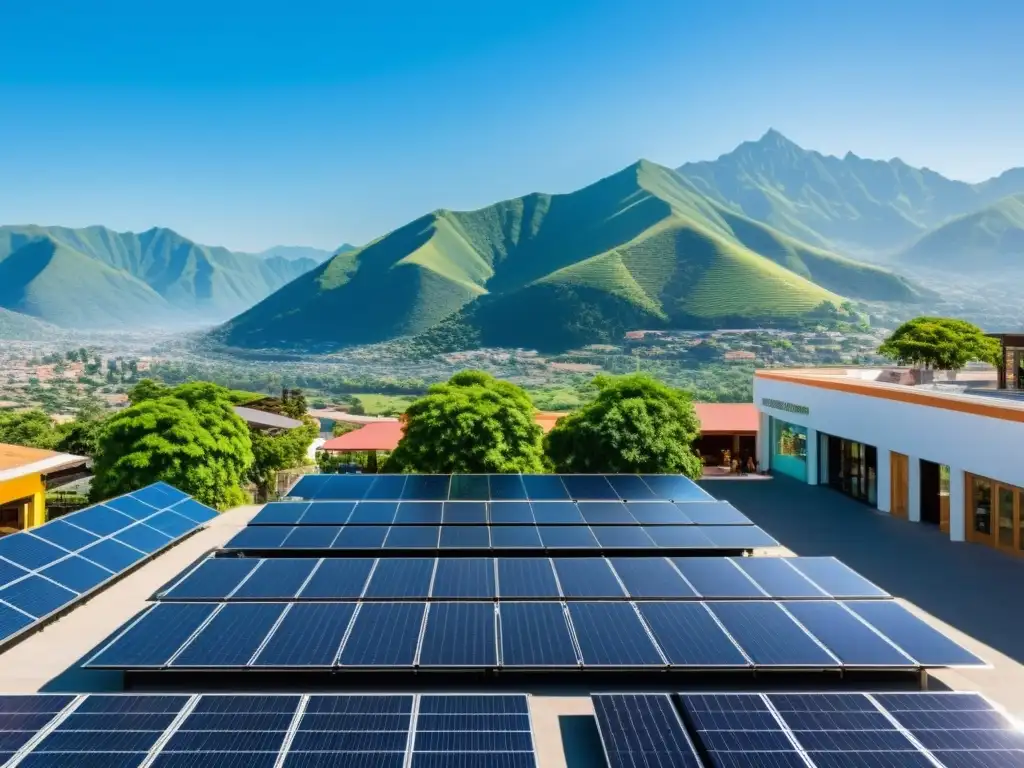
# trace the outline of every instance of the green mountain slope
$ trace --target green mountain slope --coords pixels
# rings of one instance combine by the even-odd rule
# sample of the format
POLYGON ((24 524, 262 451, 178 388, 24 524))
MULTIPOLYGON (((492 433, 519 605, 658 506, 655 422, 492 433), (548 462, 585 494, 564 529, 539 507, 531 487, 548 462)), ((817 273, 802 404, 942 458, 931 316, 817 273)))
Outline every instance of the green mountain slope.
POLYGON ((0 308, 0 339, 7 340, 21 340, 26 341, 51 340, 59 333, 59 329, 54 326, 24 314, 0 308))
POLYGON ((904 263, 966 273, 975 273, 985 270, 1018 270, 1024 268, 1024 194, 1005 198, 976 212, 958 217, 928 233, 898 257, 904 263))
POLYGON ((715 327, 769 320, 796 323, 843 301, 843 297, 912 301, 918 296, 913 286, 895 275, 801 243, 703 196, 679 173, 646 161, 642 161, 577 192, 563 195, 532 194, 469 212, 437 211, 396 230, 358 250, 342 254, 301 277, 219 329, 217 338, 230 345, 254 348, 285 346, 331 348, 425 334, 479 343, 552 349, 619 336, 626 329, 642 327, 715 327))
POLYGON ((717 160, 687 164, 678 169, 700 192, 744 215, 808 243, 850 252, 867 251, 891 253, 907 246, 927 230, 955 216, 970 212, 1011 194, 1024 192, 1024 169, 1013 169, 994 179, 975 185, 948 179, 928 169, 916 169, 897 159, 886 161, 864 159, 849 153, 841 159, 801 148, 772 129, 757 142, 746 142, 717 160))
POLYGON ((60 227, 0 226, 0 306, 66 326, 93 328, 162 324, 184 319, 218 321, 242 311, 316 265, 311 259, 267 258, 199 245, 168 229, 152 229, 142 233, 118 233, 102 227, 75 229, 60 227))

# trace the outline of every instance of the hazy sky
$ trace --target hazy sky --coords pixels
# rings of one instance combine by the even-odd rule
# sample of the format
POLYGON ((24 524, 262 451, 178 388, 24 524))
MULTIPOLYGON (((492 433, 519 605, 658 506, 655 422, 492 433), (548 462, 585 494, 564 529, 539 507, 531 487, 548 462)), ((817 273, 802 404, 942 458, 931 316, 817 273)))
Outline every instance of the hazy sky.
POLYGON ((533 191, 563 192, 583 186, 642 157, 670 165, 715 157, 774 126, 801 145, 828 153, 903 159, 972 182, 1024 163, 1024 4, 1017 0, 464 0, 265 1, 255 0, 13 0, 0 4, 0 174, 0 223, 103 224, 124 231, 165 225, 203 243, 253 250, 279 243, 333 247, 344 241, 361 243, 435 208, 473 208, 533 191))

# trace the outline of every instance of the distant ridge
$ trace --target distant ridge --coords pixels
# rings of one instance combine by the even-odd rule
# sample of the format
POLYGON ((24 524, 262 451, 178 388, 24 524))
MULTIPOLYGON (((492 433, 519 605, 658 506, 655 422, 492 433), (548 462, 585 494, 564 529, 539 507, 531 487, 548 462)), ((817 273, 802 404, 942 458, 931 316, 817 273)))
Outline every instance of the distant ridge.
POLYGON ((274 255, 265 258, 197 244, 171 230, 155 228, 139 233, 119 233, 100 226, 75 229, 58 226, 0 226, 0 307, 73 329, 164 326, 181 322, 219 322, 247 308, 316 265, 315 260, 304 258, 288 259, 274 255))
POLYGON ((578 191, 562 195, 535 193, 465 213, 438 209, 360 248, 336 256, 227 323, 215 336, 229 345, 254 348, 302 346, 321 350, 419 335, 435 344, 521 346, 549 350, 619 338, 626 328, 747 326, 760 320, 794 324, 835 311, 847 297, 910 302, 920 297, 912 284, 886 270, 861 264, 796 240, 701 194, 693 182, 671 169, 643 160, 578 191))
POLYGON ((1012 169, 979 185, 952 180, 926 168, 917 169, 896 158, 887 161, 864 159, 849 151, 842 159, 802 148, 772 128, 756 141, 746 142, 716 160, 688 163, 677 169, 704 195, 740 213, 808 243, 842 252, 894 253, 907 247, 928 230, 954 217, 983 208, 1006 196, 1024 192, 1024 169, 1012 169))

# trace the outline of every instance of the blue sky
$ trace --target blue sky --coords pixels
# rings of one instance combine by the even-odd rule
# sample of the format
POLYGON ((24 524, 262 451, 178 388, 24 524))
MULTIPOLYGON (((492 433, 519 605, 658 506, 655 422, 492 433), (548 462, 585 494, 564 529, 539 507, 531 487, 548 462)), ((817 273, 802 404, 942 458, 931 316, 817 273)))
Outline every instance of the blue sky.
POLYGON ((669 165, 716 157, 773 126, 801 145, 828 153, 902 159, 964 180, 981 180, 1011 166, 1024 166, 1023 4, 1016 0, 634 0, 490 0, 323 2, 246 0, 11 0, 0 11, 4 40, 0 69, 0 223, 103 224, 124 231, 166 225, 200 242, 254 250, 280 243, 332 247, 343 241, 361 243, 435 208, 472 208, 533 191, 569 192, 643 157, 669 165))

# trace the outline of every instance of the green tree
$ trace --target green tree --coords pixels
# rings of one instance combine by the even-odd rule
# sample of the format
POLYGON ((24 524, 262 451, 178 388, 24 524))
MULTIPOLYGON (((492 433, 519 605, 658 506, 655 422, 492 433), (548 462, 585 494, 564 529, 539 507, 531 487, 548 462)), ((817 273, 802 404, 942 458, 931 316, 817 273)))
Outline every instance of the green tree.
POLYGON ((307 404, 305 396, 301 389, 293 389, 288 392, 288 398, 282 404, 282 408, 283 414, 296 419, 302 419, 305 415, 307 411, 307 404))
POLYGON ((453 376, 448 382, 429 387, 428 394, 412 403, 405 413, 406 424, 402 440, 385 464, 385 471, 437 473, 460 472, 500 473, 505 472, 537 473, 545 470, 541 443, 542 431, 534 420, 534 409, 529 397, 521 388, 479 371, 464 371, 453 376))
POLYGON ((122 494, 162 480, 193 496, 205 504, 223 508, 243 503, 245 499, 241 484, 253 462, 252 443, 247 425, 234 413, 226 389, 213 384, 198 382, 178 386, 163 396, 144 400, 110 417, 100 435, 94 465, 93 497, 98 500, 122 494))
POLYGON ((950 318, 922 316, 908 321, 895 330, 878 349, 878 353, 893 360, 898 364, 931 369, 959 371, 969 362, 976 361, 999 365, 1001 350, 998 340, 985 335, 981 329, 966 321, 950 318))
POLYGON ((276 472, 297 467, 306 463, 307 450, 319 433, 317 426, 312 420, 306 420, 303 426, 275 435, 255 430, 250 432, 254 460, 248 471, 248 479, 256 485, 260 499, 269 499, 276 487, 276 472))
POLYGON ((682 474, 698 479, 702 471, 701 461, 691 446, 700 434, 700 426, 689 393, 672 388, 646 374, 636 374, 619 377, 598 376, 594 379, 599 391, 595 400, 558 421, 554 428, 545 438, 545 450, 556 471, 571 473, 657 473, 682 474))
POLYGON ((59 451, 79 456, 94 457, 98 451, 99 439, 104 426, 104 420, 98 416, 80 413, 74 421, 57 427, 59 437, 55 447, 59 451))
POLYGON ((170 391, 168 387, 153 380, 148 378, 144 378, 128 390, 127 395, 132 405, 135 405, 146 400, 153 399, 166 395, 170 391))
POLYGON ((57 429, 49 415, 39 409, 21 412, 7 413, 0 412, 0 443, 4 443, 50 450, 55 447, 59 438, 57 429))

